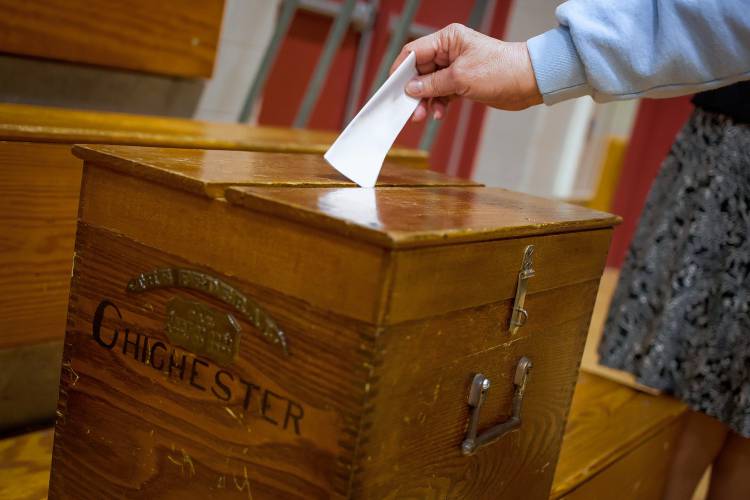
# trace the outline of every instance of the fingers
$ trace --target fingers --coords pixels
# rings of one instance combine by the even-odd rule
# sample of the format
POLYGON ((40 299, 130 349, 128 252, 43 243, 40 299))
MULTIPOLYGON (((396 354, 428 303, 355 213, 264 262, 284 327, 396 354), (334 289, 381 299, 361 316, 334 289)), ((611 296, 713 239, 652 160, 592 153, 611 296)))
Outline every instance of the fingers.
POLYGON ((432 115, 433 119, 437 120, 441 120, 445 117, 448 103, 450 99, 449 97, 438 97, 431 100, 430 106, 432 110, 432 115))
POLYGON ((406 87, 406 92, 413 97, 428 98, 435 97, 450 96, 457 93, 457 83, 454 76, 454 71, 449 67, 421 76, 415 78, 408 83, 406 87))
POLYGON ((421 122, 429 115, 428 107, 432 114, 432 118, 438 120, 442 120, 446 115, 448 104, 451 98, 449 97, 436 97, 438 98, 433 98, 428 101, 425 100, 421 100, 414 112, 411 119, 414 122, 421 122))
POLYGON ((426 118, 427 114, 427 104, 423 99, 418 105, 414 112, 413 112, 411 120, 414 122, 421 122, 426 118))
POLYGON ((438 31, 408 43, 404 46, 392 65, 390 69, 390 74, 404 61, 410 52, 414 52, 418 71, 423 74, 429 71, 431 67, 434 69, 435 63, 434 63, 439 44, 437 39, 438 31))
POLYGON ((449 66, 451 59, 451 52, 456 52, 461 44, 467 28, 461 25, 454 23, 440 30, 408 43, 404 46, 389 70, 391 74, 413 50, 415 54, 417 70, 421 74, 428 74, 439 68, 449 66))

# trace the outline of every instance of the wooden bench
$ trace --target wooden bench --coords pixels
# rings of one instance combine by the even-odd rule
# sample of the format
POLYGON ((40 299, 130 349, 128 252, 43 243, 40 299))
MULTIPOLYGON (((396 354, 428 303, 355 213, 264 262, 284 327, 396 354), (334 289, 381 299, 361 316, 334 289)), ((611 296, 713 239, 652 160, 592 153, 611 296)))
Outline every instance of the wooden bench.
MULTIPOLYGON (((0 103, 0 228, 0 312, 0 399, 0 431, 20 425, 52 418, 56 404, 62 341, 64 332, 82 162, 71 155, 70 148, 73 143, 98 143, 151 146, 322 154, 335 137, 335 133, 295 129, 204 122, 192 120, 70 110, 0 103)), ((406 165, 427 168, 427 155, 424 151, 394 148, 389 156, 390 160, 406 165)))

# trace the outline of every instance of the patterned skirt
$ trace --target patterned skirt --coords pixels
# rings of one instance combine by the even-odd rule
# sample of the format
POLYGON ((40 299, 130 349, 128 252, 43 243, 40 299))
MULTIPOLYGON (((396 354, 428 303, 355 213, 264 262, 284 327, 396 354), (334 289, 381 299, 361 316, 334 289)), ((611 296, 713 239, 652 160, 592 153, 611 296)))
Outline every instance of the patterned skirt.
POLYGON ((641 383, 674 395, 695 410, 716 418, 743 436, 750 437, 750 125, 734 123, 730 118, 697 109, 678 136, 652 187, 616 289, 599 352, 604 365, 633 373, 641 383))

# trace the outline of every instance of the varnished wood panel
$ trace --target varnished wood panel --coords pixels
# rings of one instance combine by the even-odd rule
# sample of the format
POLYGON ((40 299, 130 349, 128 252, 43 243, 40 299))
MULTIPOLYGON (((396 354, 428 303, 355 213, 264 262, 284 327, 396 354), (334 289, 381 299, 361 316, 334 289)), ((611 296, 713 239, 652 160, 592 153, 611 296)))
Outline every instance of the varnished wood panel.
MULTIPOLYGON (((0 139, 33 142, 140 145, 166 147, 216 149, 323 154, 336 137, 338 133, 312 130, 213 122, 185 119, 104 112, 98 112, 26 105, 0 103, 0 139)), ((394 147, 388 154, 389 160, 413 167, 427 168, 428 154, 423 150, 394 147)))
MULTIPOLYGON (((132 176, 144 179, 177 189, 216 198, 223 197, 225 189, 229 186, 292 187, 356 187, 356 183, 351 182, 329 165, 321 155, 192 149, 170 149, 150 147, 96 145, 92 146, 73 146, 73 153, 81 159, 132 176)), ((386 160, 377 183, 378 187, 398 186, 403 187, 478 186, 476 182, 449 177, 435 172, 411 168, 386 160)))
POLYGON ((315 310, 303 303, 235 279, 231 283, 259 303, 286 333, 290 356, 285 356, 278 346, 263 341, 257 329, 237 315, 242 330, 239 356, 231 365, 221 367, 209 359, 195 356, 176 346, 164 335, 165 303, 174 296, 205 302, 213 307, 231 312, 224 304, 204 294, 176 289, 155 290, 137 294, 125 292, 127 280, 145 270, 167 267, 190 267, 216 274, 213 270, 147 248, 115 233, 82 225, 79 229, 56 431, 51 498, 172 498, 176 496, 238 498, 328 498, 330 493, 347 489, 361 402, 365 398, 368 348, 375 335, 374 328, 315 310), (111 307, 103 319, 100 340, 115 347, 109 349, 94 338, 93 316, 104 298, 117 306, 123 319, 111 307), (188 357, 186 372, 165 367, 166 351, 172 348, 188 357), (289 401, 298 406, 303 417, 296 422, 286 421, 289 401), (143 345, 150 346, 150 355, 143 356, 143 345), (274 394, 265 408, 267 390, 274 394), (165 346, 154 351, 156 341, 165 346), (223 368, 225 375, 213 375, 223 368))
POLYGON ((16 142, 0 142, 0 225, 3 229, 0 233, 0 349, 62 339, 64 330, 75 230, 75 222, 81 178, 81 162, 70 154, 70 146, 16 142))
POLYGON ((43 500, 47 498, 52 442, 52 430, 48 429, 0 440, 0 498, 7 500, 43 500))
POLYGON ((298 189, 231 187, 226 192, 226 199, 241 206, 287 218, 386 247, 405 248, 491 240, 564 232, 609 228, 620 221, 613 215, 554 200, 539 198, 498 188, 468 189, 461 187, 445 187, 426 190, 385 189, 375 190, 362 189, 346 192, 336 188, 298 189))
POLYGON ((384 254, 382 250, 346 238, 328 234, 294 223, 240 209, 220 200, 212 200, 150 183, 106 169, 86 166, 89 172, 82 186, 81 217, 85 223, 110 229, 166 253, 181 256, 193 262, 208 263, 215 269, 225 274, 243 276, 255 283, 301 299, 317 307, 363 321, 375 322, 378 312, 384 254))
POLYGON ((649 395, 600 377, 582 371, 570 413, 551 495, 553 499, 561 498, 600 473, 605 474, 607 469, 640 446, 669 427, 687 411, 685 405, 669 397, 649 395))
POLYGON ((587 500, 596 499, 619 500, 662 500, 663 490, 667 479, 669 466, 681 429, 680 421, 674 421, 619 460, 574 490, 562 497, 563 500, 587 500))
POLYGON ((211 77, 224 7, 224 0, 164 0, 157 2, 142 0, 99 0, 95 1, 79 0, 1 0, 0 5, 0 51, 9 53, 184 77, 211 77))
MULTIPOLYGON (((385 313, 387 322, 392 323, 463 309, 514 297, 525 248, 531 244, 535 245, 534 258, 535 276, 528 280, 529 293, 536 293, 569 284, 599 279, 604 266, 612 231, 604 229, 549 236, 537 236, 403 251, 396 253, 394 265, 398 270, 391 284, 392 294, 385 313)), ((528 308, 530 317, 550 314, 549 309, 543 308, 528 308)))
POLYGON ((355 495, 371 499, 392 498, 541 499, 547 497, 558 453, 597 286, 596 280, 533 295, 527 304, 541 306, 556 312, 531 319, 512 339, 505 328, 513 304, 509 301, 420 321, 410 322, 386 329, 381 336, 382 350, 365 419, 370 430, 364 431, 359 458, 363 469, 355 481, 355 495), (512 381, 516 363, 523 355, 533 361, 523 405, 521 428, 467 457, 462 455, 460 445, 465 435, 469 412, 466 401, 471 381, 475 373, 483 373, 492 383, 480 422, 480 429, 486 429, 508 417, 513 390, 512 381))

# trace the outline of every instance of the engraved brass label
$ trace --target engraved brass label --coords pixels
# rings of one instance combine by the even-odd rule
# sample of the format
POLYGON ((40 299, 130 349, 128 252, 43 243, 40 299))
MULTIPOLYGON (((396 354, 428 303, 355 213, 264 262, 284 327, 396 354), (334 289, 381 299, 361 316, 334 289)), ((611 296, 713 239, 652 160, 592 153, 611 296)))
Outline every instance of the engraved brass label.
POLYGON ((202 303, 190 301, 176 297, 167 302, 166 334, 171 343, 181 346, 198 355, 202 355, 222 366, 228 366, 236 359, 239 349, 239 339, 240 327, 237 321, 231 314, 220 311, 202 303))
POLYGON ((137 293, 157 288, 185 288, 205 293, 231 306, 243 316, 260 331, 266 341, 280 346, 285 354, 288 354, 286 338, 284 333, 270 316, 254 301, 221 279, 196 270, 180 268, 162 268, 147 272, 141 273, 127 283, 127 291, 137 293))

